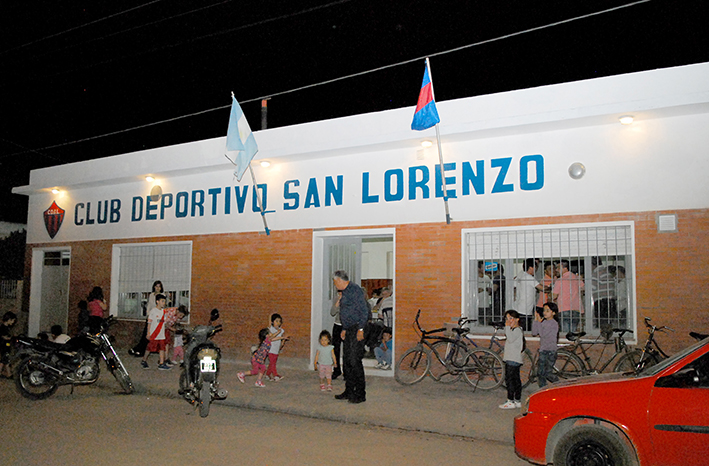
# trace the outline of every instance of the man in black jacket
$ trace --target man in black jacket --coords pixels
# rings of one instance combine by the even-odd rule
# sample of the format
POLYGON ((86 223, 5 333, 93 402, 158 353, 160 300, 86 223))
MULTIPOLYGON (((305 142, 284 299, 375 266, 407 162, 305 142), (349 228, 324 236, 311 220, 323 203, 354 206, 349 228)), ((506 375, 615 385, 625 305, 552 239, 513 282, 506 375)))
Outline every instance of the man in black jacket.
POLYGON ((339 270, 333 274, 333 282, 337 290, 341 291, 340 306, 340 320, 342 324, 343 356, 343 371, 345 379, 345 391, 334 398, 339 399, 346 399, 351 403, 360 403, 366 401, 366 390, 365 375, 362 360, 364 353, 364 328, 367 322, 369 314, 369 307, 365 298, 364 291, 357 285, 349 281, 349 277, 345 271, 339 270))

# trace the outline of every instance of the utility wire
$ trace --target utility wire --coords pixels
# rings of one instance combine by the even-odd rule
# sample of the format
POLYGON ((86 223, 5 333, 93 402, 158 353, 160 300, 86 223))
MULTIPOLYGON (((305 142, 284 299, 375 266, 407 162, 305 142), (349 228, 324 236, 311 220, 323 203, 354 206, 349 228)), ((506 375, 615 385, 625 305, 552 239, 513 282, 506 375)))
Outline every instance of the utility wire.
POLYGON ((87 23, 38 39, 6 50, 0 53, 2 55, 18 49, 24 48, 37 43, 66 34, 73 31, 87 27, 112 18, 119 16, 162 1, 163 0, 154 0, 147 3, 125 10, 113 14, 87 23))
MULTIPOLYGON (((466 49, 491 43, 573 22, 650 2, 652 0, 640 0, 634 2, 583 15, 512 33, 450 49, 391 64, 368 70, 283 91, 241 101, 238 103, 243 104, 292 93, 380 71, 422 60, 428 57, 434 57, 456 52, 466 49)), ((110 136, 187 118, 232 107, 230 104, 189 114, 108 133, 91 137, 44 147, 36 150, 46 150, 88 141, 110 136)), ((7 157, 26 153, 26 151, 7 155, 7 157)))

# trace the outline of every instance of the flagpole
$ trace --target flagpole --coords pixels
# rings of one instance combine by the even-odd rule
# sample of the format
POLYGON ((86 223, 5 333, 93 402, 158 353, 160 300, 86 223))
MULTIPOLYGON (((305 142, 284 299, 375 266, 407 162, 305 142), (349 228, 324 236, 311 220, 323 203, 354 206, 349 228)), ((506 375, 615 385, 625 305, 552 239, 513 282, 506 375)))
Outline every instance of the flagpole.
POLYGON ((270 235, 270 230, 268 227, 267 222, 265 217, 265 213, 261 197, 259 194, 258 186, 255 177, 251 162, 249 162, 249 168, 251 176, 255 189, 255 193, 260 211, 263 222, 266 235, 270 235))
MULTIPOLYGON (((448 197, 446 182, 445 178, 440 134, 438 122, 435 126, 436 134, 440 168, 440 173, 443 191, 443 198, 445 207, 446 223, 450 225, 451 221, 449 212, 448 197)), ((426 63, 429 75, 429 79, 431 80, 431 92, 433 100, 435 101, 435 96, 432 76, 429 58, 426 56, 426 63)))

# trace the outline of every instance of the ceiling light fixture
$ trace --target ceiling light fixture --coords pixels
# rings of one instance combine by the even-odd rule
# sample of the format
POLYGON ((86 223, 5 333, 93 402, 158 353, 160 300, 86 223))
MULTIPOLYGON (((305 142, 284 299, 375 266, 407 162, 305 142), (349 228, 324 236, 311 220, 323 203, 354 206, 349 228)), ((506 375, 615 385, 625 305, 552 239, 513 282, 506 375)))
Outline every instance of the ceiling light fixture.
POLYGON ((54 188, 50 191, 54 194, 58 194, 60 192, 59 189, 55 188, 54 188))
POLYGON ((155 181, 155 178, 152 176, 146 176, 145 178, 147 182, 151 182, 155 181))
POLYGON ((623 125, 629 125, 633 123, 634 121, 634 117, 631 115, 624 115, 619 118, 619 122, 623 125))

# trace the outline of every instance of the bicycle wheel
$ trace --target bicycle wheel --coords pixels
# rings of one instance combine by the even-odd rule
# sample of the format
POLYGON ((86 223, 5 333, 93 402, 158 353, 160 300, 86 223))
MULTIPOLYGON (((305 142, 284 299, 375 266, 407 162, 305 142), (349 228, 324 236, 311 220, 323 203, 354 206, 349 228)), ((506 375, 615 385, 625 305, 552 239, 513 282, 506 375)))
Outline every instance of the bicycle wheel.
POLYGON ((641 349, 636 349, 622 356, 614 368, 614 372, 633 372, 637 373, 646 367, 653 366, 659 362, 655 355, 647 352, 643 353, 641 349))
POLYGON ((462 373, 460 369, 464 367, 467 354, 467 348, 461 343, 450 342, 441 340, 434 343, 431 347, 429 374, 435 381, 443 383, 453 383, 461 379, 462 373), (446 367, 445 360, 451 360, 449 367, 446 367))
POLYGON ((585 375, 585 369, 583 361, 579 357, 572 353, 565 350, 558 350, 556 362, 553 370, 555 375, 560 379, 566 379, 579 377, 585 375))
POLYGON ((404 353, 397 363, 395 370, 395 377, 396 381, 404 385, 411 385, 421 381, 427 375, 430 365, 430 354, 419 346, 410 349, 404 353))
POLYGON ((504 379, 504 364, 502 358, 496 353, 488 349, 478 347, 468 352, 468 359, 463 374, 466 381, 476 389, 487 390, 491 390, 500 386, 504 379))

